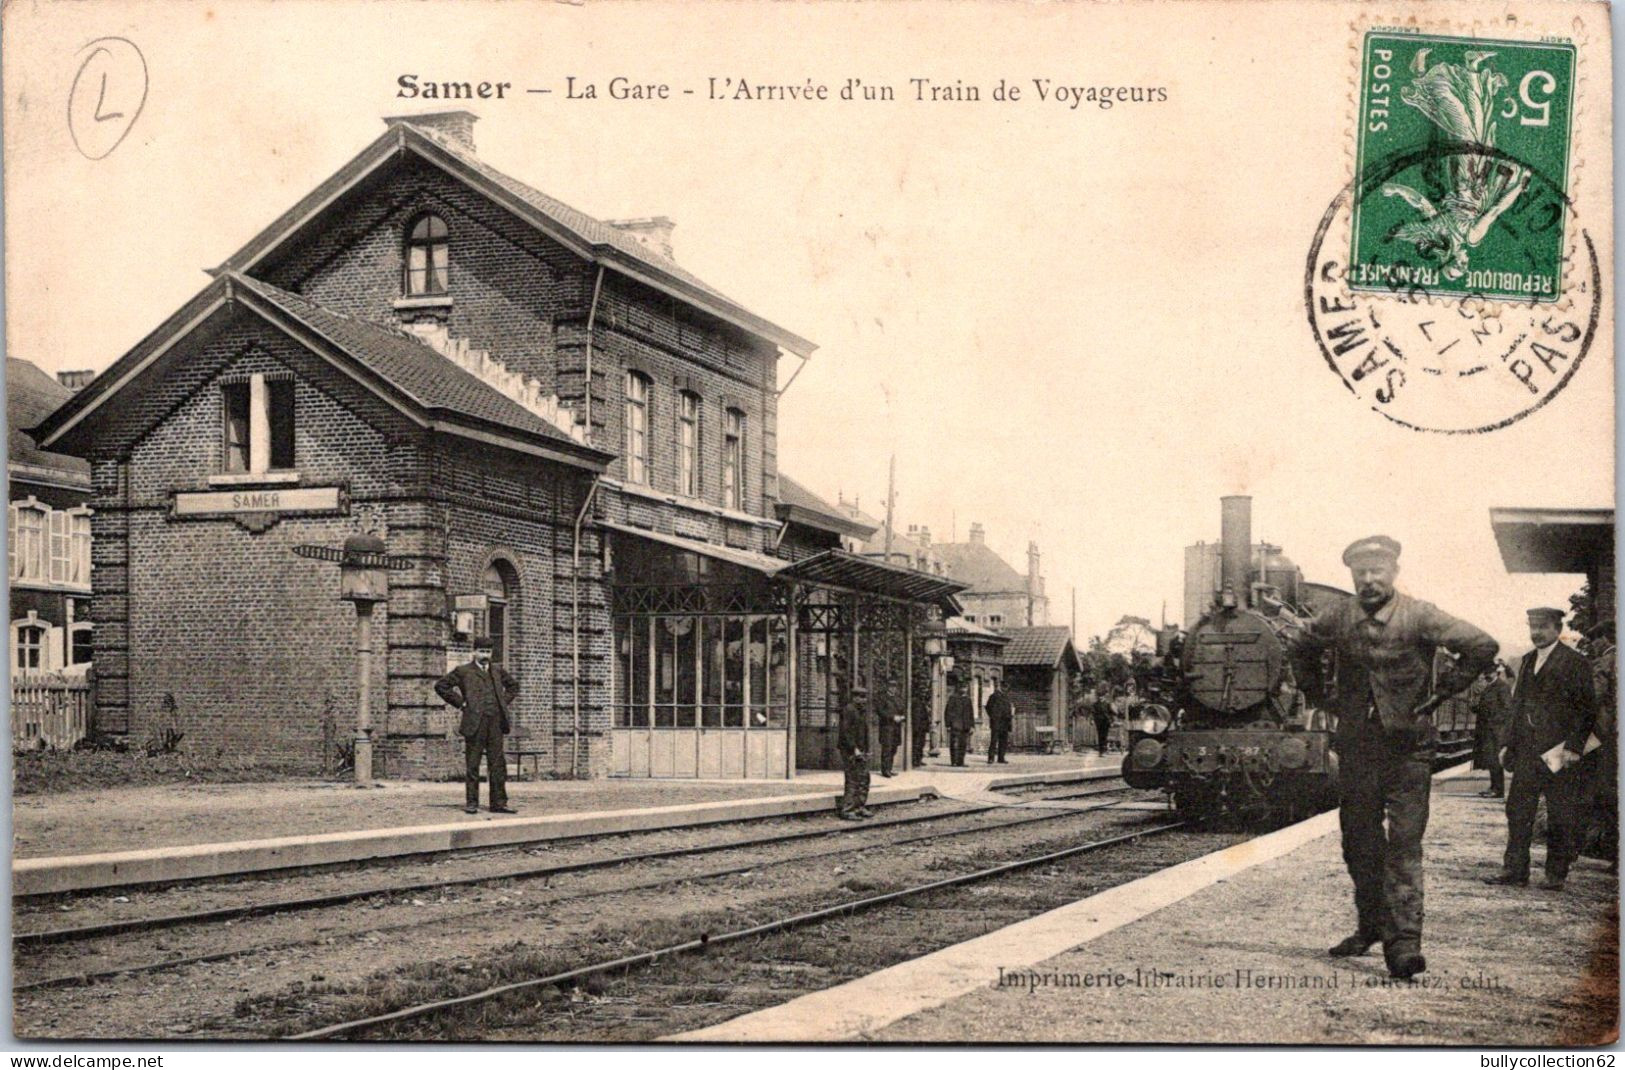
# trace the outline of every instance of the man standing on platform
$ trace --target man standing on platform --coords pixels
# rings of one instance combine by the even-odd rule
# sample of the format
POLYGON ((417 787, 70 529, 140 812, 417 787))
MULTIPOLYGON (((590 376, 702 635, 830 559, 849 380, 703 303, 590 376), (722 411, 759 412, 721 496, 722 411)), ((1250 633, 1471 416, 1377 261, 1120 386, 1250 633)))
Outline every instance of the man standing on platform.
POLYGON ((999 681, 995 680, 994 687, 985 704, 985 711, 989 722, 990 736, 988 763, 1008 764, 1006 754, 1013 725, 1013 708, 999 681))
POLYGON ((870 749, 867 688, 860 679, 853 683, 846 702, 842 705, 838 730, 837 746, 844 763, 844 790, 840 805, 839 816, 845 820, 859 820, 872 817, 873 813, 866 804, 870 787, 870 775, 868 767, 868 753, 870 749))
POLYGON ((1429 714, 1439 700, 1461 691, 1492 665, 1499 644, 1483 631, 1395 589, 1401 544, 1386 536, 1375 536, 1352 543, 1343 554, 1357 594, 1331 603, 1315 616, 1291 650, 1302 679, 1312 676, 1325 649, 1337 655, 1337 710, 1339 717, 1334 746, 1340 760, 1342 853, 1354 884, 1358 924, 1356 932, 1330 949, 1334 957, 1361 955, 1381 941, 1390 976, 1406 979, 1427 969, 1421 950, 1423 910, 1422 840, 1428 817, 1435 732, 1429 714), (1448 679, 1441 679, 1432 700, 1428 696, 1437 650, 1444 647, 1460 659, 1448 679))
POLYGON ((1092 718, 1097 739, 1096 743, 1099 755, 1103 757, 1107 754, 1110 730, 1113 718, 1112 706, 1103 689, 1095 700, 1092 710, 1092 718))
POLYGON ((435 691, 442 700, 462 711, 458 732, 465 738, 465 814, 478 813, 480 763, 483 755, 486 763, 490 785, 490 812, 504 814, 516 813, 507 805, 504 737, 511 729, 509 706, 519 690, 517 682, 503 667, 492 665, 493 642, 488 636, 475 639, 472 661, 455 667, 435 684, 435 691))
POLYGON ((902 742, 904 719, 904 712, 894 684, 888 684, 882 693, 877 710, 881 763, 880 775, 890 778, 895 776, 894 764, 896 754, 902 742))
POLYGON ((927 744, 931 729, 931 704, 929 690, 923 694, 917 692, 913 697, 911 751, 913 768, 919 769, 923 767, 927 744))
POLYGON ((974 712, 964 678, 954 678, 953 683, 953 693, 947 701, 944 713, 945 727, 949 737, 951 764, 957 766, 965 766, 965 755, 970 735, 974 727, 974 712))
POLYGON ((1535 648, 1524 656, 1512 694, 1510 739, 1505 764, 1514 777, 1506 801, 1508 836, 1501 872, 1485 882, 1500 885, 1526 885, 1529 879, 1530 847, 1539 798, 1546 796, 1548 825, 1544 889, 1556 891, 1563 889, 1570 865, 1579 856, 1584 831, 1585 777, 1579 766, 1597 717, 1592 667, 1581 654, 1559 641, 1564 610, 1544 607, 1528 610, 1530 636, 1535 648))
POLYGON ((1509 742, 1510 686, 1506 680, 1502 666, 1498 663, 1492 671, 1474 685, 1471 703, 1475 718, 1475 767, 1489 769, 1490 787, 1479 795, 1486 798, 1501 798, 1505 795, 1504 772, 1500 752, 1509 742))

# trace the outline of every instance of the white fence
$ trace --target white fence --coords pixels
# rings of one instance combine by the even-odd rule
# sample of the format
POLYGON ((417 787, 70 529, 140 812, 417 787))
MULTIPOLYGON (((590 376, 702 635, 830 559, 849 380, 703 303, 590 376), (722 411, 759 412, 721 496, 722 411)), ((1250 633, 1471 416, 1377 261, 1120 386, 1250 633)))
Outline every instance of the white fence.
POLYGON ((11 715, 15 750, 52 749, 69 749, 89 733, 91 704, 89 683, 85 679, 49 674, 18 674, 13 677, 11 715))

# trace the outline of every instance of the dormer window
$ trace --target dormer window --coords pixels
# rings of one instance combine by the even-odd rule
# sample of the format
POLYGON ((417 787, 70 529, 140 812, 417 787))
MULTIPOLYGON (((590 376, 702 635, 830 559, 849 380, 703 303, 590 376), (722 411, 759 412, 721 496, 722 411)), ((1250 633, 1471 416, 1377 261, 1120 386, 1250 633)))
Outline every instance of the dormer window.
POLYGON ((449 292, 449 231, 443 219, 433 214, 425 214, 416 218, 409 230, 405 250, 405 293, 407 297, 445 295, 449 292))

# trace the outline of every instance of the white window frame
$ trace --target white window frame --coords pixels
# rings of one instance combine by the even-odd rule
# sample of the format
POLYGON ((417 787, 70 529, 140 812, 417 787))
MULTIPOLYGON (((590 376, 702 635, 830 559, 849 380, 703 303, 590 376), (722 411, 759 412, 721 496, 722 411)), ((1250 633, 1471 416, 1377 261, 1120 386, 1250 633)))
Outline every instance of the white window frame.
POLYGON ((700 467, 699 462, 701 431, 701 398, 693 391, 682 391, 679 395, 677 441, 678 465, 678 494, 695 499, 700 495, 700 467))
POLYGON ((649 405, 652 381, 640 372, 630 370, 626 373, 624 407, 626 470, 627 482, 646 486, 650 484, 649 443, 649 405))
POLYGON ((69 524, 70 556, 69 573, 65 583, 70 586, 85 588, 90 588, 92 563, 91 550, 93 538, 91 524, 92 509, 81 506, 66 511, 69 524))
POLYGON ((73 666, 92 663, 94 655, 94 623, 87 621, 73 623, 66 634, 64 654, 64 665, 73 666), (75 644, 75 636, 81 632, 88 633, 92 635, 92 660, 85 662, 77 662, 73 660, 75 644))
POLYGON ((35 611, 29 611, 28 616, 11 621, 10 629, 11 661, 13 673, 41 673, 51 671, 50 640, 51 628, 48 622, 40 619, 35 611), (38 642, 25 647, 23 643, 23 633, 30 630, 38 632, 38 642), (34 650, 36 665, 24 666, 22 656, 25 649, 34 650))
MULTIPOLYGON (((231 468, 230 415, 227 389, 242 386, 245 380, 238 378, 221 383, 221 472, 238 478, 295 471, 296 465, 277 469, 272 466, 273 443, 271 393, 270 382, 291 381, 288 375, 268 376, 264 373, 254 373, 246 378, 248 389, 248 460, 246 469, 231 468)), ((288 419, 297 422, 296 412, 289 412, 288 419)))
POLYGON ((723 505, 728 508, 743 509, 743 491, 745 455, 744 451, 746 415, 739 408, 727 408, 723 441, 723 505))
POLYGON ((32 496, 9 503, 8 526, 9 574, 12 582, 47 584, 51 582, 51 529, 53 509, 32 496))

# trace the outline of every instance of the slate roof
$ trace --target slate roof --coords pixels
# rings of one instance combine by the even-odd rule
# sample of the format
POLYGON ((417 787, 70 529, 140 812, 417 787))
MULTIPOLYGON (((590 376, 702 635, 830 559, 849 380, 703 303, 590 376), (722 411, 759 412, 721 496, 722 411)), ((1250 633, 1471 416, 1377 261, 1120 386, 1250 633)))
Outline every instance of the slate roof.
POLYGON ((534 434, 574 448, 586 448, 561 429, 527 409, 438 352, 433 347, 406 332, 332 311, 305 298, 237 273, 230 274, 232 281, 268 300, 379 374, 425 409, 442 410, 534 434))
POLYGON ((984 543, 964 542, 933 544, 933 549, 943 562, 949 576, 967 585, 967 594, 1020 591, 1025 591, 1027 587, 1026 576, 1015 569, 984 543))
POLYGON ((755 314, 627 232, 588 215, 488 165, 471 150, 425 125, 414 124, 409 115, 389 118, 389 130, 219 266, 217 272, 246 271, 331 203, 332 199, 400 149, 407 147, 478 188, 482 184, 516 201, 522 218, 527 211, 553 228, 582 254, 619 272, 640 279, 797 354, 807 356, 817 347, 811 342, 755 314))
POLYGON ((8 434, 8 460, 12 463, 48 469, 70 481, 89 486, 90 464, 83 459, 38 448, 28 431, 37 426, 72 396, 73 392, 31 362, 15 358, 7 358, 5 371, 6 387, 6 415, 8 434))
POLYGON ((819 528, 860 538, 868 536, 875 529, 849 515, 781 472, 779 476, 779 495, 781 519, 786 516, 819 528))
MULTIPOLYGON (((1033 666, 1052 667, 1059 663, 1071 642, 1070 628, 1063 626, 1035 626, 1002 630, 1011 639, 1004 651, 1003 659, 1006 666, 1033 666)), ((1075 650, 1072 659, 1076 661, 1075 650)))

